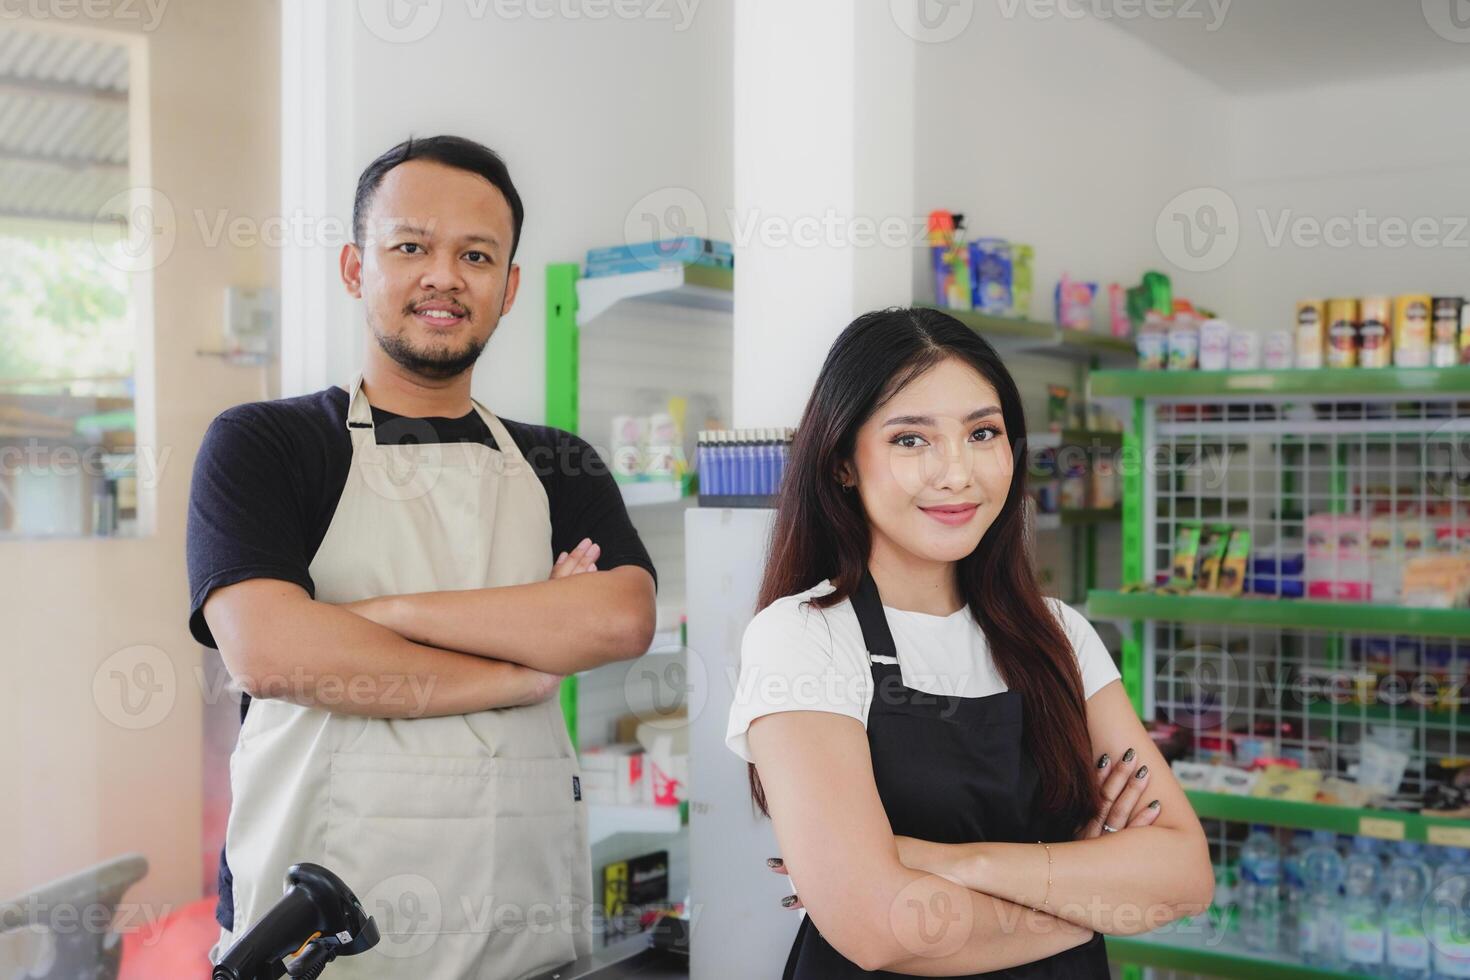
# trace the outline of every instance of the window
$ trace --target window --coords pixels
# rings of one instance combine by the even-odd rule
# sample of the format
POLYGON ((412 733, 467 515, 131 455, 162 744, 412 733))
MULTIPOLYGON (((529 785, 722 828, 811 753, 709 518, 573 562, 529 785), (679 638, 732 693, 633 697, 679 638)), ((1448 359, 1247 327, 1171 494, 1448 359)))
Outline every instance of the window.
POLYGON ((130 51, 126 45, 85 35, 7 25, 0 29, 0 537, 119 535, 138 533, 135 400, 136 307, 132 285, 138 262, 126 254, 128 228, 117 202, 130 200, 130 51))

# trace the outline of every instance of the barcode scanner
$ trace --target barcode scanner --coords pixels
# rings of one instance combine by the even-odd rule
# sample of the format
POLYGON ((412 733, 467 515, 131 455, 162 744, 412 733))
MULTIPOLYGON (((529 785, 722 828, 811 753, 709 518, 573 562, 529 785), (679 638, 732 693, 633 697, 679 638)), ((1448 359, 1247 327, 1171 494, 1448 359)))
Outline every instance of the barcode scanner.
POLYGON ((304 980, 316 979, 335 957, 360 954, 378 944, 380 935, 374 920, 367 915, 357 897, 338 876, 318 864, 302 863, 291 866, 286 875, 284 896, 225 953, 213 970, 212 980, 275 980, 283 975, 304 980))

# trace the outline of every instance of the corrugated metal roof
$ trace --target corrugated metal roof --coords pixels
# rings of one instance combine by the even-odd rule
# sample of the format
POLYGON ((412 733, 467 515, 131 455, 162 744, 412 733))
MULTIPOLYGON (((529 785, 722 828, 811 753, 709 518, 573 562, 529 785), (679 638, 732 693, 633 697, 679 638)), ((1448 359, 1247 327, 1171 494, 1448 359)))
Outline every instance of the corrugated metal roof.
POLYGON ((33 31, 11 24, 0 28, 0 216, 92 221, 107 198, 128 187, 128 95, 129 73, 128 54, 125 46, 48 31, 33 31))

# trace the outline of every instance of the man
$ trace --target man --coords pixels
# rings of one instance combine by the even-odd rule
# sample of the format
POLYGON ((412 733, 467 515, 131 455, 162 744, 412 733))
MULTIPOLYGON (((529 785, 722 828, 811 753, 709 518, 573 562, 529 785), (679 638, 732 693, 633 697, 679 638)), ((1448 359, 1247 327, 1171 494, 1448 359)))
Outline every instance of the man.
POLYGON ((498 418, 470 396, 473 365, 516 297, 523 206, 500 157, 470 140, 444 136, 400 143, 366 167, 356 188, 352 242, 341 249, 340 272, 349 294, 361 300, 371 337, 361 375, 346 387, 229 409, 208 430, 194 471, 188 523, 191 629, 200 643, 216 647, 243 693, 241 732, 231 762, 233 801, 220 868, 219 939, 212 963, 280 898, 286 868, 302 860, 324 864, 355 890, 383 933, 378 948, 332 964, 332 977, 521 977, 589 953, 590 861, 577 761, 555 693, 563 676, 646 652, 655 628, 655 570, 628 517, 616 484, 591 446, 567 432, 498 418))

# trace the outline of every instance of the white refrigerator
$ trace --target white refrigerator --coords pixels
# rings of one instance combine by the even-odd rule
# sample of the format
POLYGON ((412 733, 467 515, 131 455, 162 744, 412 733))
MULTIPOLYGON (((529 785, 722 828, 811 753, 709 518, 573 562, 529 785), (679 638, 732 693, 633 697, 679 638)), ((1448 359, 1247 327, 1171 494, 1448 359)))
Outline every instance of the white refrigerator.
POLYGON ((691 980, 743 980, 779 977, 803 913, 782 908, 779 900, 790 891, 788 879, 767 869, 765 859, 779 853, 770 821, 751 802, 745 762, 725 746, 726 726, 738 675, 741 636, 753 613, 774 519, 773 509, 691 508, 685 512, 688 686, 690 724, 689 787, 691 980))

